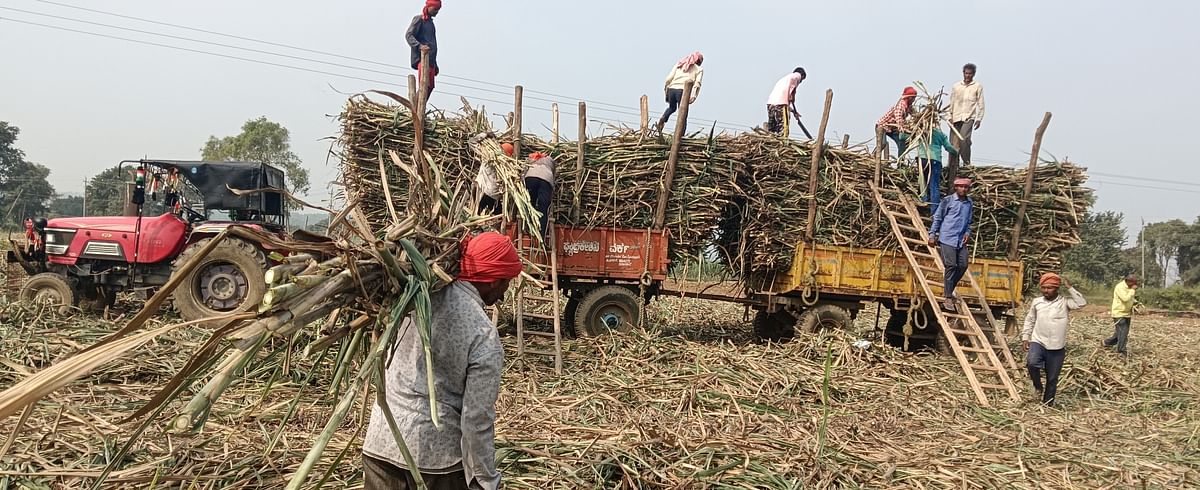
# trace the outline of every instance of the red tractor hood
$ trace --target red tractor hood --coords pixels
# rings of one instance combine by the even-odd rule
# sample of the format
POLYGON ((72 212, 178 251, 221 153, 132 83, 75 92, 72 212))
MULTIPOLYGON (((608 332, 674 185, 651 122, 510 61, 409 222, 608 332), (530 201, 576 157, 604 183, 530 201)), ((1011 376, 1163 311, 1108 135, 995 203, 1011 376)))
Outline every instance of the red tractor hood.
MULTIPOLYGON (((119 217, 86 217, 64 218, 55 218, 48 220, 47 228, 73 229, 84 229, 131 233, 135 231, 137 217, 119 217)), ((143 225, 148 217, 143 219, 143 225)))

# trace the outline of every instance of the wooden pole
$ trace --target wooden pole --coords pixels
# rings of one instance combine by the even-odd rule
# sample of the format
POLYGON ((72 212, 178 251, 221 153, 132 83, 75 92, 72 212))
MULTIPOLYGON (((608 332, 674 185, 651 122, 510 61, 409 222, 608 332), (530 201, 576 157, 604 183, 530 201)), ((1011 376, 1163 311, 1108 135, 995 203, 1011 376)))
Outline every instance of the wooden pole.
POLYGON ((559 108, 557 103, 552 103, 551 109, 552 115, 552 143, 556 144, 560 141, 559 126, 559 116, 560 118, 559 108))
POLYGON ((850 139, 850 135, 846 134, 843 136, 842 147, 844 149, 848 148, 849 143, 850 139))
POLYGON ((586 127, 587 129, 586 108, 585 102, 578 102, 578 127, 577 150, 576 173, 577 188, 573 194, 573 199, 572 214, 573 220, 578 220, 580 213, 581 204, 579 196, 581 189, 580 187, 584 180, 583 175, 585 148, 585 143, 587 138, 586 127))
POLYGON ((1014 261, 1019 259, 1019 248, 1022 226, 1026 218, 1028 200, 1033 190, 1034 178, 1043 137, 1052 116, 1051 112, 1046 112, 1043 119, 1036 132, 1031 154, 1023 195, 1012 236, 1009 256, 1009 260, 1014 261))
POLYGON ((812 242, 814 237, 816 210, 816 197, 818 173, 818 166, 823 154, 824 139, 831 107, 833 96, 833 91, 827 88, 824 106, 823 114, 810 164, 809 185, 809 201, 806 237, 806 241, 812 242))
POLYGON ((424 119, 430 74, 429 63, 429 50, 428 46, 422 46, 419 74, 416 109, 413 114, 414 126, 414 161, 419 171, 422 176, 429 178, 428 163, 424 157, 424 119))
POLYGON ((668 160, 660 185, 655 218, 653 224, 653 229, 658 230, 663 227, 678 158, 679 148, 686 129, 687 119, 693 85, 690 80, 685 85, 668 160))
POLYGON ((515 87, 514 114, 513 128, 514 126, 513 142, 514 150, 513 157, 519 160, 521 156, 522 124, 523 88, 520 84, 515 87))
POLYGON ((649 105, 648 96, 644 95, 640 99, 640 130, 642 135, 645 136, 649 128, 649 105))

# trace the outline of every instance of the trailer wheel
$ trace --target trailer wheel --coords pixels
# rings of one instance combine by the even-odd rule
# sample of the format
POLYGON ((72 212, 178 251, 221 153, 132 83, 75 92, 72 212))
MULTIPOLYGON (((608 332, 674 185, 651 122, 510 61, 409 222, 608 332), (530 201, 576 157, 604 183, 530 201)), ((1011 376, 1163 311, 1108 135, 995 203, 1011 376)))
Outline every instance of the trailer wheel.
MULTIPOLYGON (((227 238, 215 247, 187 277, 173 293, 173 303, 183 320, 192 321, 212 317, 232 312, 249 310, 260 303, 267 288, 263 276, 266 266, 265 257, 258 248, 243 240, 227 238)), ((173 270, 177 270, 195 257, 210 239, 204 239, 190 245, 173 263, 173 270)))
POLYGON ((846 330, 854 324, 851 315, 845 308, 830 304, 824 304, 807 310, 800 316, 797 326, 800 330, 812 333, 818 333, 824 330, 846 330))
POLYGON ((752 325, 757 339, 761 342, 785 342, 790 340, 794 337, 795 333, 796 318, 791 314, 783 310, 779 310, 773 313, 769 313, 764 310, 760 310, 755 315, 752 325))
POLYGON ((579 302, 574 317, 574 327, 577 334, 585 336, 599 336, 614 332, 628 332, 633 326, 638 324, 641 316, 641 302, 635 293, 628 288, 610 285, 597 288, 587 293, 579 302))
POLYGON ((19 293, 20 301, 56 307, 55 311, 62 316, 70 313, 72 307, 75 303, 75 295, 72 288, 64 276, 51 272, 45 272, 29 277, 24 283, 19 293))

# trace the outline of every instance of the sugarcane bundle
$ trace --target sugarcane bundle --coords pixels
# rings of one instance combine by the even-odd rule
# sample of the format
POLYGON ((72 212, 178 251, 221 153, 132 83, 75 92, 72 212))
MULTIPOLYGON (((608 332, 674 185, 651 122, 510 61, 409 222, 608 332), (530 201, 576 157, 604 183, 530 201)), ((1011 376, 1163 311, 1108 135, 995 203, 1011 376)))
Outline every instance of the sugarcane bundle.
MULTIPOLYGON (((212 239, 207 246, 188 261, 124 328, 80 353, 34 375, 0 394, 0 418, 13 414, 56 389, 156 337, 193 322, 137 332, 197 264, 222 240, 240 239, 290 253, 271 257, 279 264, 264 273, 269 290, 256 310, 229 314, 202 321, 222 324, 161 391, 131 417, 147 424, 159 421, 175 431, 196 431, 204 426, 216 401, 245 374, 277 356, 332 354, 338 358, 338 368, 325 398, 336 406, 287 488, 300 488, 367 384, 374 385, 376 393, 384 393, 383 357, 398 334, 402 319, 410 315, 424 346, 431 418, 439 425, 430 346, 431 296, 456 278, 460 248, 466 236, 496 226, 501 217, 477 215, 475 189, 456 176, 464 167, 464 148, 433 147, 418 158, 402 157, 390 148, 396 133, 379 130, 389 124, 405 124, 396 118, 372 120, 343 135, 374 156, 372 160, 343 160, 342 174, 349 205, 329 223, 333 238, 312 242, 285 239, 233 225, 212 239), (196 381, 208 379, 167 422, 159 416, 196 381), (321 330, 304 330, 319 322, 321 330)), ((520 178, 523 170, 515 159, 503 158, 499 143, 493 139, 474 143, 474 158, 489 159, 511 202, 511 219, 528 227, 537 227, 536 216, 520 178)), ((393 434, 410 466, 414 464, 393 423, 393 434)), ((380 407, 388 419, 395 419, 383 402, 380 407)), ((412 107, 405 99, 395 97, 403 107, 412 107)), ((487 131, 485 119, 478 127, 487 131)), ((112 466, 124 459, 116 456, 112 466)))

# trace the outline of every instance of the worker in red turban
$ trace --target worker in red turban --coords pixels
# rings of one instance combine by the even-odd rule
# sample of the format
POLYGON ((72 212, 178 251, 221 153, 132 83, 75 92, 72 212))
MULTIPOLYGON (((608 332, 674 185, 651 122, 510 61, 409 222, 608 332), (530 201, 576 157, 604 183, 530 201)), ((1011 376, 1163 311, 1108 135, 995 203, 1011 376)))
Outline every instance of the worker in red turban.
POLYGON ((881 157, 888 158, 885 137, 890 138, 897 146, 897 159, 904 154, 910 135, 906 126, 906 120, 912 110, 917 93, 916 89, 910 86, 903 89, 902 96, 876 123, 877 143, 881 157))
POLYGON ((418 83, 424 83, 426 88, 424 96, 428 98, 435 85, 435 78, 438 74, 436 29, 433 20, 440 11, 442 4, 441 0, 427 0, 420 15, 414 17, 406 32, 406 40, 410 48, 410 66, 418 72, 418 83), (428 67, 421 66, 421 47, 428 47, 428 67))
POLYGON ((372 403, 371 414, 362 446, 364 490, 385 490, 414 487, 414 473, 420 473, 428 488, 465 488, 499 489, 501 476, 496 463, 495 438, 496 402, 500 387, 504 351, 497 330, 483 307, 500 301, 513 278, 521 273, 521 263, 512 242, 501 234, 486 231, 463 242, 459 279, 430 295, 427 343, 413 321, 416 315, 405 316, 390 352, 386 353, 386 385, 378 403, 372 403), (438 420, 432 416, 428 375, 435 382, 438 420), (398 447, 396 434, 411 445, 408 455, 398 447), (394 417, 380 409, 384 402, 394 417))
POLYGON ((498 233, 488 231, 467 239, 463 248, 458 279, 475 285, 486 305, 492 305, 502 299, 512 279, 517 277, 522 270, 522 264, 515 248, 509 238, 498 233))

